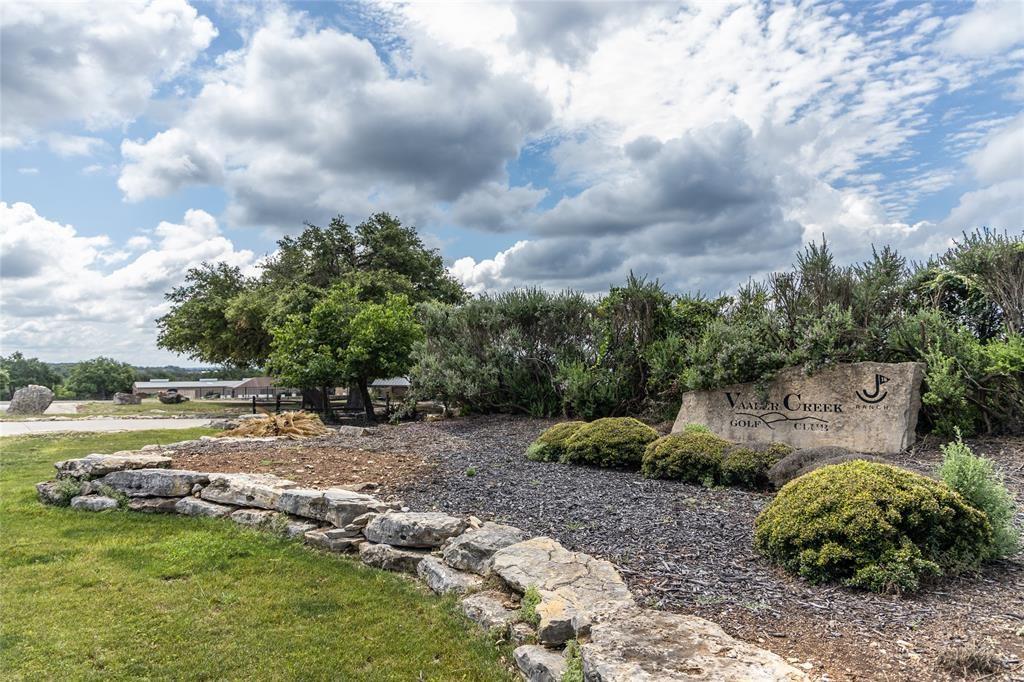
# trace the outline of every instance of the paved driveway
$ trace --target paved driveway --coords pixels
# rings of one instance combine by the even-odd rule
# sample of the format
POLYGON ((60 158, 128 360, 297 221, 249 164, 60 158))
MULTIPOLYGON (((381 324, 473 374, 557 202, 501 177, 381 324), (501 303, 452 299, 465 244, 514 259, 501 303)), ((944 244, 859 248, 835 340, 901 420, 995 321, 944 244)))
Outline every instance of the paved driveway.
MULTIPOLYGON (((49 415, 72 414, 76 414, 78 406, 90 401, 53 401, 44 413, 49 415)), ((10 404, 10 401, 2 401, 0 404, 0 411, 6 411, 10 404)))
POLYGON ((50 421, 0 421, 0 436, 7 436, 63 432, 97 432, 134 431, 158 429, 181 429, 206 426, 212 420, 187 418, 177 419, 132 419, 104 418, 100 419, 50 421))

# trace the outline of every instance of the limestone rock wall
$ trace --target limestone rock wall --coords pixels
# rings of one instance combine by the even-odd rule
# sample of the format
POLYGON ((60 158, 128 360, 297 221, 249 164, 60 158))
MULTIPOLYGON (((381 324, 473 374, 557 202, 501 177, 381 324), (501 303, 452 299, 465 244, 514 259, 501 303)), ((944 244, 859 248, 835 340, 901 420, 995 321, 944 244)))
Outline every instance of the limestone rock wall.
POLYGON ((569 665, 581 666, 587 681, 678 680, 804 680, 806 676, 773 653, 731 638, 713 623, 699 618, 646 609, 639 607, 612 563, 567 549, 550 537, 532 537, 518 528, 435 512, 412 512, 399 503, 336 488, 321 490, 299 488, 294 482, 267 475, 206 473, 171 469, 159 446, 147 446, 144 452, 125 452, 57 462, 58 480, 37 485, 42 503, 68 504, 62 496, 69 488, 79 488, 69 505, 76 510, 101 512, 120 508, 138 512, 214 517, 299 540, 321 551, 351 553, 370 566, 418 577, 435 593, 459 595, 463 614, 487 631, 517 645, 513 658, 524 680, 558 680, 569 665))
POLYGON ((672 432, 679 432, 689 423, 703 424, 720 436, 734 442, 780 442, 799 448, 837 446, 864 453, 895 454, 913 444, 921 401, 920 388, 924 373, 923 363, 890 363, 863 362, 837 365, 807 377, 799 367, 783 369, 765 388, 746 383, 716 389, 685 393, 672 432))

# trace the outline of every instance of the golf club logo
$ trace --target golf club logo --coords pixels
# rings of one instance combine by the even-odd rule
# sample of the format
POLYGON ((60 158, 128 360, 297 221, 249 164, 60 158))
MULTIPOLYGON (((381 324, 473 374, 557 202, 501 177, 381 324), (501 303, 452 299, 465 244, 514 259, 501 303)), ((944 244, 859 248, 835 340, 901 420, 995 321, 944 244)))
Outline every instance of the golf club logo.
POLYGON ((855 395, 863 402, 869 404, 875 404, 879 403, 887 397, 887 391, 882 391, 882 385, 891 380, 887 376, 875 373, 875 384, 873 390, 857 390, 855 395))

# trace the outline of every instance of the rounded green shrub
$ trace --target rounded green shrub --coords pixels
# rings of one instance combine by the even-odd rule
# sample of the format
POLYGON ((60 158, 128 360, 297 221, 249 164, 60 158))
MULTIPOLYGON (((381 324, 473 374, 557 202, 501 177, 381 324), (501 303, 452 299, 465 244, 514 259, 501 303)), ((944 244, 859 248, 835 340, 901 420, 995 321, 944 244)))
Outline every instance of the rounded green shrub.
POLYGON ((602 418, 583 425, 566 441, 563 462, 581 464, 590 464, 605 467, 634 467, 640 465, 646 446, 658 437, 658 432, 634 418, 625 418, 602 418))
POLYGON ((534 461, 558 461, 564 456, 566 441, 586 422, 580 421, 568 421, 556 424, 545 430, 528 448, 526 452, 527 459, 534 461))
POLYGON ((913 472, 878 463, 858 460, 821 468, 787 483, 755 522, 755 546, 766 558, 815 583, 834 582, 880 592, 917 591, 923 578, 956 573, 977 566, 991 542, 993 529, 984 515, 943 484, 913 472))
POLYGON ((784 457, 792 452, 792 448, 782 443, 739 445, 730 448, 724 453, 721 469, 723 484, 758 490, 770 489, 769 469, 784 457))
POLYGON ((694 483, 713 484, 720 480, 723 454, 729 446, 729 442, 711 433, 703 432, 686 432, 679 434, 671 434, 660 438, 650 444, 644 453, 641 471, 645 477, 681 480, 694 483))

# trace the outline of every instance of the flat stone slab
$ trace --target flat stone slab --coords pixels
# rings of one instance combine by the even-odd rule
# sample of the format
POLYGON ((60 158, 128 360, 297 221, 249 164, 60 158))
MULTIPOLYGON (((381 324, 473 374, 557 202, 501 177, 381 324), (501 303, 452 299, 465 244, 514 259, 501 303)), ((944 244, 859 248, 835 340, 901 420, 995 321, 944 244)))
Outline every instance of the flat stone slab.
POLYGON ((416 574, 418 565, 429 553, 423 550, 405 549, 385 544, 374 544, 370 542, 365 542, 359 546, 359 553, 361 561, 370 566, 391 571, 416 574))
POLYGON ((464 594, 479 590, 482 586, 484 579, 477 575, 452 568, 436 557, 428 556, 420 561, 417 567, 417 574, 427 585, 431 590, 438 594, 464 594))
POLYGON ((510 526, 485 521, 479 528, 471 528, 451 539, 443 547, 442 554, 446 563, 454 568, 487 576, 490 570, 490 562, 494 553, 500 549, 528 539, 528 534, 523 530, 510 526))
POLYGON ((75 509, 95 512, 109 510, 118 508, 118 501, 110 497, 95 495, 77 496, 73 498, 70 503, 71 508, 75 509))
POLYGON ((97 478, 116 471, 140 469, 170 468, 171 463, 171 457, 146 453, 131 453, 129 454, 91 454, 81 458, 61 461, 54 464, 59 478, 71 478, 88 479, 97 478))
POLYGON ((446 540, 462 533, 468 527, 465 520, 438 512, 394 512, 379 515, 368 524, 364 532, 367 538, 373 542, 405 547, 424 548, 440 547, 446 540))
POLYGON ((240 525, 257 528, 262 528, 271 524, 280 513, 275 511, 263 509, 238 509, 230 514, 231 520, 240 525))
POLYGON ((492 558, 492 570, 514 589, 522 593, 531 587, 536 588, 542 598, 536 610, 540 618, 537 633, 540 642, 555 645, 561 644, 577 635, 585 635, 592 620, 600 615, 633 605, 633 598, 618 572, 610 562, 597 559, 587 554, 571 552, 551 538, 538 537, 497 550, 492 558))
POLYGON ((589 641, 582 645, 581 652, 585 679, 589 682, 688 682, 695 680, 708 680, 758 682, 781 681, 794 682, 806 680, 806 675, 773 653, 730 637, 716 624, 694 616, 642 609, 634 609, 624 616, 593 625, 589 641))
POLYGON ((117 471, 103 476, 101 482, 131 497, 182 497, 190 494, 194 484, 207 484, 208 474, 194 471, 169 469, 138 469, 117 471))
POLYGON ((923 363, 888 363, 863 362, 833 366, 808 377, 797 367, 783 369, 767 387, 767 397, 752 384, 739 384, 712 390, 685 393, 672 433, 681 432, 688 423, 704 424, 719 436, 735 442, 782 442, 798 448, 834 445, 865 453, 895 454, 914 443, 917 418, 921 405, 920 388, 924 373, 923 363))
POLYGON ((354 550, 361 544, 365 543, 365 539, 359 534, 353 534, 337 528, 319 529, 307 531, 304 535, 305 544, 331 552, 346 552, 354 550))
POLYGON ((527 682, 561 682, 567 663, 562 652, 553 650, 539 645, 523 645, 516 648, 513 652, 513 658, 518 668, 527 682))
POLYGON ((282 493, 286 490, 298 486, 295 482, 269 474, 234 474, 210 473, 208 485, 199 493, 203 500, 245 507, 255 507, 272 510, 277 508, 282 493))
POLYGON ((175 509, 177 513, 188 516, 209 517, 213 517, 217 518, 229 516, 236 508, 212 502, 193 497, 184 497, 176 502, 175 509))
POLYGON ((518 610, 505 606, 509 596, 501 592, 491 590, 472 594, 462 599, 460 605, 463 612, 469 619, 487 631, 507 629, 518 617, 518 610))
POLYGON ((139 497, 135 498, 131 498, 128 502, 127 508, 132 511, 146 513, 176 513, 176 504, 182 498, 166 498, 158 497, 146 498, 139 497))
POLYGON ((331 488, 324 490, 301 488, 292 488, 282 492, 277 501, 274 508, 280 511, 296 516, 326 521, 338 527, 343 527, 368 513, 374 513, 386 511, 389 507, 376 498, 365 494, 337 488, 331 488))

